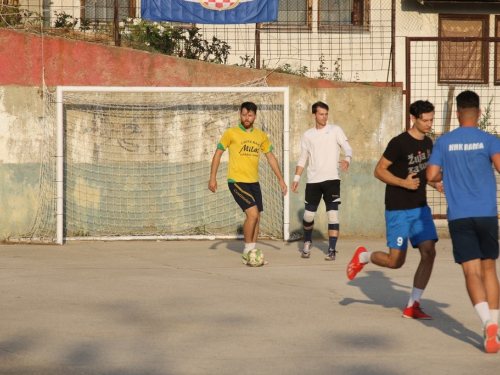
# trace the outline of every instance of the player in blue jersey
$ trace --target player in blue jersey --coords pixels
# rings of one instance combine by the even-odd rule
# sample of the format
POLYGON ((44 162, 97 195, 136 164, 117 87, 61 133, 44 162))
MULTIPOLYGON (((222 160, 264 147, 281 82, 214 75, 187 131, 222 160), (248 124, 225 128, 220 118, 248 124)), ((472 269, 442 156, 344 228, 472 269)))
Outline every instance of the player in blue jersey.
POLYGON ((492 165, 500 172, 500 141, 498 137, 480 130, 477 126, 481 113, 479 96, 473 91, 464 91, 457 96, 457 116, 460 127, 438 138, 431 156, 427 170, 427 178, 431 181, 443 181, 448 205, 447 214, 448 224, 453 247, 454 260, 462 265, 468 293, 476 311, 483 324, 485 340, 484 344, 486 353, 499 352, 500 342, 498 334, 499 300, 499 283, 496 270, 496 260, 499 255, 498 230, 497 185, 492 165))

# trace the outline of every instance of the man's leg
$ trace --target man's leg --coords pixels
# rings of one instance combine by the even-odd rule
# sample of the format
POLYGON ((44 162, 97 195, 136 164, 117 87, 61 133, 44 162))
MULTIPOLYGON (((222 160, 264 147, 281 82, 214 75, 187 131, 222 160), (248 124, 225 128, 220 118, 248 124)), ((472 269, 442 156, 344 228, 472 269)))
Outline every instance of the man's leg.
POLYGON ((499 294, 498 280, 496 275, 495 260, 489 259, 482 260, 478 259, 475 259, 462 263, 462 266, 466 282, 466 288, 472 303, 474 306, 485 301, 492 308, 498 308, 499 300, 498 292, 499 294))
POLYGON ((255 243, 257 241, 258 231, 259 229, 260 213, 256 205, 255 205, 245 210, 246 218, 243 226, 244 238, 245 244, 255 243))
POLYGON ((325 260, 335 260, 336 256, 336 246, 339 234, 339 217, 338 210, 339 202, 333 202, 331 203, 327 203, 326 206, 328 222, 329 247, 327 257, 326 255, 325 260))
POLYGON ((304 212, 303 220, 304 240, 303 247, 301 255, 302 258, 310 258, 310 250, 312 243, 312 233, 314 226, 314 219, 317 207, 306 205, 306 208, 304 212), (315 211, 310 211, 311 208, 315 211))
POLYGON ((363 247, 358 247, 353 257, 349 263, 347 269, 347 276, 351 281, 362 270, 365 264, 371 262, 381 267, 395 269, 399 268, 405 263, 409 234, 412 221, 408 214, 407 210, 385 211, 387 244, 389 248, 389 252, 375 251, 377 252, 369 252, 363 247))
POLYGON ((462 263, 463 270, 466 281, 466 287, 470 298, 475 309, 483 324, 485 340, 484 344, 486 353, 497 353, 500 348, 500 343, 498 337, 498 323, 491 320, 490 308, 494 307, 498 308, 498 300, 499 302, 498 290, 499 290, 494 261, 496 260, 488 259, 482 260, 478 259, 474 259, 469 261, 462 263))
POLYGON ((432 319, 430 315, 424 313, 420 308, 420 300, 431 276, 436 253, 435 250, 435 240, 428 240, 419 243, 418 247, 421 255, 421 259, 414 276, 412 292, 411 292, 409 300, 406 307, 403 312, 403 317, 422 319, 432 319))
POLYGON ((388 253, 380 251, 372 252, 369 257, 369 261, 381 267, 396 269, 401 268, 405 262, 407 250, 406 249, 402 250, 390 248, 388 253))
POLYGON ((414 277, 414 281, 413 286, 420 289, 425 289, 431 276, 435 259, 436 254, 435 247, 435 240, 429 240, 421 243, 418 246, 420 252, 421 258, 414 277))
POLYGON ((314 220, 321 197, 321 193, 320 184, 316 183, 307 183, 305 191, 305 209, 303 217, 303 221, 304 239, 303 248, 301 254, 301 258, 310 258, 310 250, 312 243, 312 234, 314 226, 314 220))
POLYGON ((358 247, 353 257, 349 263, 347 269, 347 275, 350 280, 353 280, 357 273, 361 271, 366 264, 371 262, 381 267, 395 269, 399 268, 405 263, 407 249, 398 249, 390 248, 388 253, 380 251, 373 252, 369 252, 363 247, 358 247))
POLYGON ((257 209, 257 222, 256 222, 254 231, 252 239, 252 243, 256 244, 255 243, 257 242, 259 230, 260 220, 260 213, 257 209))

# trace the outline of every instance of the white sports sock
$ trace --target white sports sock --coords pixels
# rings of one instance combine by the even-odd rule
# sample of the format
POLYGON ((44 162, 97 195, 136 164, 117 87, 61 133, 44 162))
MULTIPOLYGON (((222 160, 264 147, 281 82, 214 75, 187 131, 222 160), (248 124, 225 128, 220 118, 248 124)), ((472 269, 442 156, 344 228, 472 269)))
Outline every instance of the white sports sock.
POLYGON ((412 291, 407 307, 412 307, 415 301, 419 301, 424 291, 423 289, 419 289, 414 287, 413 286, 412 291))
POLYGON ((492 319, 493 323, 498 324, 499 315, 499 311, 498 309, 494 310, 490 309, 491 321, 492 319))
POLYGON ((361 263, 365 264, 370 262, 370 260, 372 252, 361 252, 359 255, 359 259, 361 263))
POLYGON ((250 252, 254 247, 252 247, 252 243, 245 243, 245 245, 243 253, 246 254, 250 252))
POLYGON ((255 249, 256 247, 256 243, 252 243, 248 244, 251 245, 251 250, 255 249))
POLYGON ((488 303, 486 302, 481 302, 475 305, 474 306, 474 307, 478 315, 482 322, 483 326, 485 325, 487 321, 491 320, 491 317, 488 303))

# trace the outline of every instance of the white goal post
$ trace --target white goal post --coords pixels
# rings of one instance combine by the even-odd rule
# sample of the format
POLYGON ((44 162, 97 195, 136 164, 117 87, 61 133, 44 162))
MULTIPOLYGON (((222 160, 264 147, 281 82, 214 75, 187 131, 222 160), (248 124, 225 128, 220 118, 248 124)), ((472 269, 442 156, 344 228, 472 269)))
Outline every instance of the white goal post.
MULTIPOLYGON (((218 192, 214 194, 208 191, 209 166, 222 132, 239 123, 238 109, 242 101, 253 101, 259 106, 255 126, 264 130, 269 136, 286 182, 289 187, 289 87, 125 87, 59 86, 56 91, 56 225, 56 242, 61 245, 68 239, 128 240, 133 239, 196 239, 241 238, 241 228, 233 231, 242 214, 224 185, 227 165, 222 159, 218 175, 218 192), (219 218, 230 223, 218 223, 219 218), (106 217, 106 221, 101 223, 101 217, 106 217)), ((289 193, 282 198, 276 178, 262 156, 259 171, 264 200, 264 211, 260 226, 266 236, 289 239, 289 193), (266 203, 266 199, 275 199, 276 204, 266 203), (278 222, 281 228, 274 229, 278 222)))

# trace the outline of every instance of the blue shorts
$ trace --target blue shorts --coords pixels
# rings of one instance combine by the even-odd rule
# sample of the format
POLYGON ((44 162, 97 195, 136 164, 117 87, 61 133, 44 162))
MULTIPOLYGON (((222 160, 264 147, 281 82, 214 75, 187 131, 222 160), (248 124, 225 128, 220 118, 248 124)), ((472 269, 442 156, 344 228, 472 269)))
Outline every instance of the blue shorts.
POLYGON ((449 221, 448 225, 452 242, 455 262, 460 264, 475 259, 497 259, 499 255, 498 230, 498 217, 476 217, 474 218, 466 218, 449 221))
POLYGON ((434 240, 437 242, 438 238, 436 228, 432 217, 430 208, 427 206, 419 208, 404 210, 385 211, 386 226, 387 246, 394 249, 406 250, 408 247, 408 238, 409 238, 413 248, 417 248, 420 243, 429 240, 434 240))
POLYGON ((257 205, 259 212, 263 212, 263 204, 261 190, 259 182, 253 183, 246 183, 236 182, 234 183, 228 182, 228 186, 235 200, 242 210, 245 211, 249 208, 257 205))

